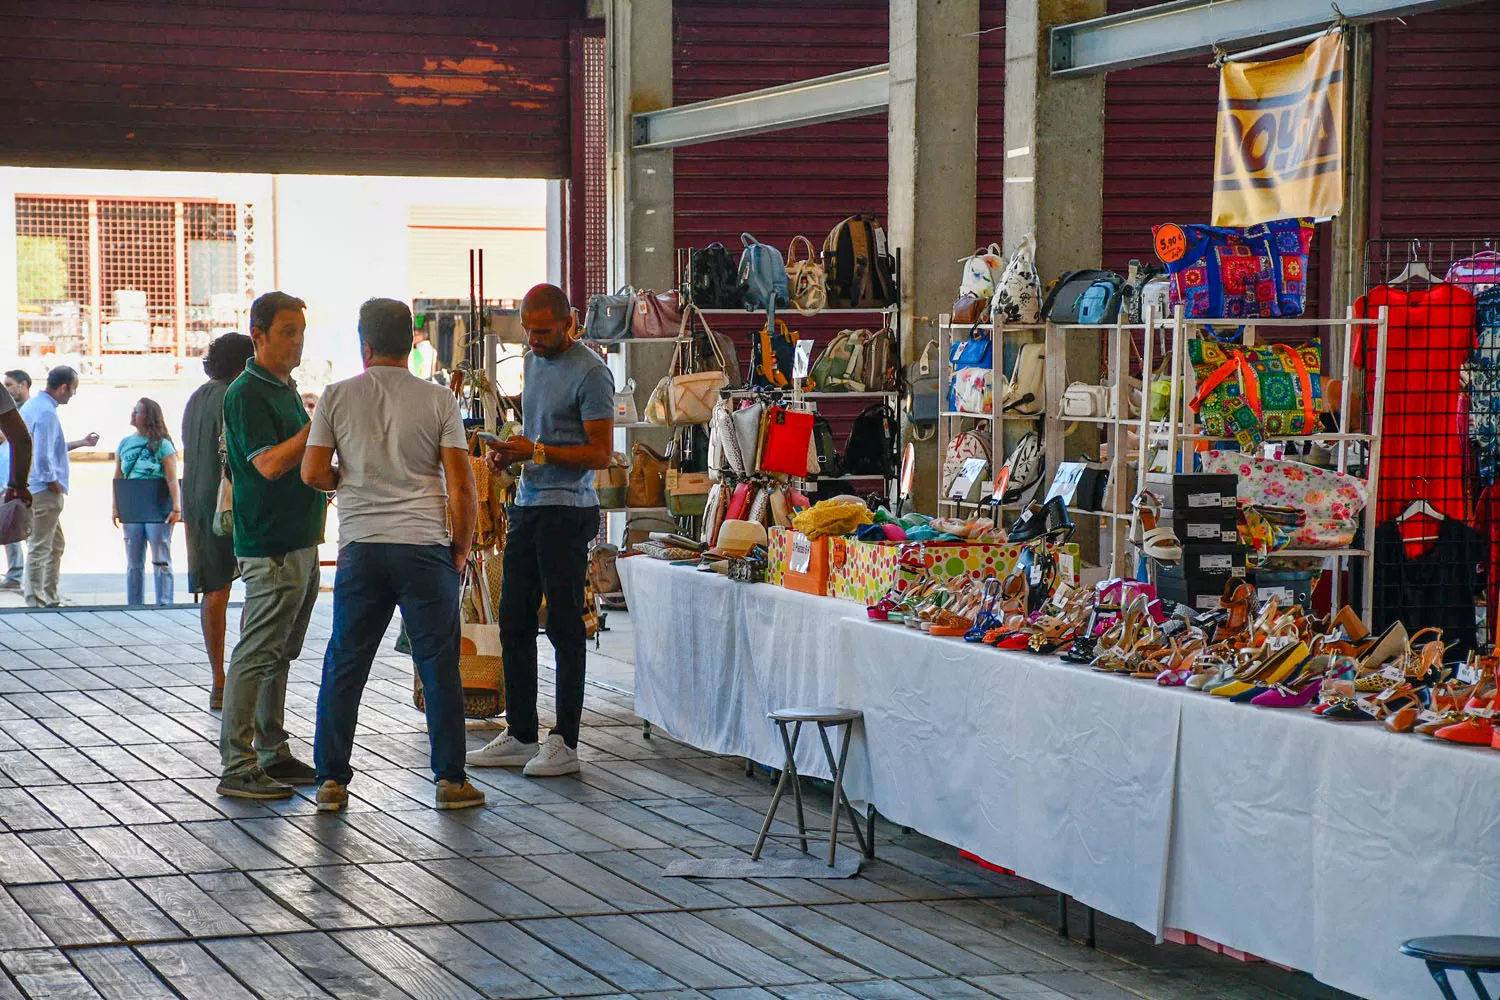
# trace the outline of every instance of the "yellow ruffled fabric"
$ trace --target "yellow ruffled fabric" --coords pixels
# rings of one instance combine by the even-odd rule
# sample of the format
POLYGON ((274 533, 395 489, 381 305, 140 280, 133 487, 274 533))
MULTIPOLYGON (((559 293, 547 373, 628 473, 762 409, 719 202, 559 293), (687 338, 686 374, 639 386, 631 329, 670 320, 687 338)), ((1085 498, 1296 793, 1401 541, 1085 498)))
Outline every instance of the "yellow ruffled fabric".
POLYGON ((862 526, 873 523, 873 516, 866 505, 860 501, 848 498, 834 498, 819 503, 793 517, 792 522, 793 529, 811 538, 848 535, 862 526))

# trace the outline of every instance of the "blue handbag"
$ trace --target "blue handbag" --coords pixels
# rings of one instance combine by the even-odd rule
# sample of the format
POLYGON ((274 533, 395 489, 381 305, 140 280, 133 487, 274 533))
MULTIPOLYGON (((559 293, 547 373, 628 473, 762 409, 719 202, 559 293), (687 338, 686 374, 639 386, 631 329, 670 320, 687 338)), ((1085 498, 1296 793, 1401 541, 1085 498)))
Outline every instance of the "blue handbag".
POLYGON ((948 389, 948 407, 949 411, 957 409, 956 387, 959 371, 971 368, 981 368, 988 371, 993 369, 992 354, 993 347, 990 333, 979 328, 981 324, 975 324, 968 337, 952 344, 950 348, 950 383, 948 389))

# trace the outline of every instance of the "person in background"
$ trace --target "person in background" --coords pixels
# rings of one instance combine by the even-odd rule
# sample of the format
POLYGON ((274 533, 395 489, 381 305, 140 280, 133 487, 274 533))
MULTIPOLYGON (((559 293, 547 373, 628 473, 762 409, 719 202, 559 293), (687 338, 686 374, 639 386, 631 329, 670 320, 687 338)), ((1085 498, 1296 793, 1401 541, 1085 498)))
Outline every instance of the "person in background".
POLYGON ((67 366, 57 366, 49 372, 45 389, 31 398, 21 409, 21 415, 33 441, 34 456, 28 486, 33 496, 33 528, 29 543, 24 592, 29 607, 61 607, 58 583, 65 542, 60 522, 69 483, 71 450, 96 445, 100 436, 92 432, 83 438, 68 442, 62 429, 57 410, 71 401, 79 390, 78 372, 67 366))
POLYGON ((593 471, 608 467, 612 455, 614 382, 607 365, 588 346, 573 339, 576 322, 567 295, 553 284, 534 286, 522 300, 521 319, 530 350, 525 355, 522 410, 525 435, 510 437, 486 458, 497 474, 514 462, 525 462, 515 505, 510 510, 498 618, 503 650, 508 729, 468 758, 470 766, 523 766, 526 776, 557 776, 579 771, 577 748, 584 697, 586 644, 583 603, 590 543, 599 530, 599 502, 593 486, 593 471), (548 609, 547 633, 556 654, 556 726, 539 748, 537 705, 537 634, 540 602, 545 594, 548 609))
POLYGON ((425 330, 419 328, 413 331, 413 345, 407 363, 409 371, 419 379, 430 380, 435 372, 436 360, 436 349, 429 341, 425 330))
POLYGON ((438 810, 483 806, 486 797, 466 781, 464 698, 459 670, 461 574, 471 548, 477 513, 477 496, 464 428, 455 396, 443 387, 415 378, 407 368, 413 339, 411 312, 401 301, 376 298, 361 305, 358 324, 365 373, 329 386, 314 416, 300 471, 305 484, 339 495, 339 560, 334 589, 332 634, 325 655, 316 714, 315 760, 319 780, 317 809, 334 812, 347 804, 353 746, 360 702, 372 663, 398 605, 407 623, 414 663, 422 682, 438 810))
POLYGON ((290 798, 293 784, 314 785, 317 772, 292 755, 284 722, 284 702, 290 662, 300 654, 319 589, 318 543, 322 540, 326 505, 323 494, 303 483, 298 473, 311 424, 291 373, 301 363, 306 327, 304 301, 282 292, 270 292, 252 302, 250 322, 255 354, 225 393, 223 414, 228 471, 233 490, 234 546, 246 592, 240 634, 227 671, 221 720, 222 774, 216 790, 223 796, 256 800, 290 798))
MULTIPOLYGON (((5 545, 8 568, 6 574, 0 581, 0 590, 17 591, 21 589, 24 570, 25 546, 21 541, 5 545)), ((30 400, 32 379, 24 370, 16 369, 4 373, 3 381, 5 389, 16 409, 30 400)), ((10 449, 0 449, 0 481, 9 482, 10 460, 10 449)), ((9 439, 9 434, 0 433, 0 444, 9 439)), ((19 424, 24 428, 24 421, 19 424)))
POLYGON ((310 419, 314 415, 318 401, 318 395, 310 391, 303 391, 300 396, 303 405, 310 419))
MULTIPOLYGON (((152 399, 142 398, 135 404, 129 421, 136 432, 122 439, 117 449, 115 478, 126 480, 165 480, 171 501, 171 509, 164 522, 125 522, 124 527, 127 562, 126 586, 128 606, 144 605, 144 559, 149 544, 154 572, 154 592, 157 605, 170 605, 174 598, 174 581, 171 563, 171 539, 173 526, 181 520, 182 512, 176 445, 171 438, 161 406, 152 399)), ((117 502, 111 516, 115 526, 122 525, 117 502)))
POLYGON ((184 464, 182 503, 187 535, 188 577, 190 592, 201 595, 200 624, 212 673, 210 709, 222 708, 227 610, 232 583, 239 576, 232 537, 220 536, 213 531, 223 470, 221 450, 224 396, 230 384, 239 376, 256 349, 250 336, 229 332, 212 341, 203 359, 203 369, 209 380, 190 396, 183 415, 184 464))

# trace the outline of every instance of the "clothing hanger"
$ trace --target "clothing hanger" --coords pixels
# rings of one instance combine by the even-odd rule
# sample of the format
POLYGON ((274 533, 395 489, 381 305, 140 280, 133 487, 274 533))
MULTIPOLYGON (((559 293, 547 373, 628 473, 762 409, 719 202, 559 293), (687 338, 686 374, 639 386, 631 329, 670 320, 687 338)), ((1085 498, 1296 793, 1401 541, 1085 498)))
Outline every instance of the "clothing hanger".
POLYGON ((1396 518, 1398 527, 1413 521, 1418 518, 1424 517, 1435 523, 1432 527, 1424 525, 1416 526, 1419 533, 1409 536, 1404 530, 1400 532, 1405 543, 1422 543, 1436 541, 1438 536, 1435 526, 1446 520, 1446 516, 1436 509, 1427 501, 1426 496, 1428 482, 1424 477, 1415 481, 1421 484, 1416 496, 1396 518))
POLYGON ((1428 266, 1421 260, 1417 256, 1421 241, 1413 239, 1409 247, 1409 260, 1401 272, 1386 284, 1391 285, 1399 285, 1408 283, 1415 280, 1425 280, 1429 286, 1437 283, 1428 266))

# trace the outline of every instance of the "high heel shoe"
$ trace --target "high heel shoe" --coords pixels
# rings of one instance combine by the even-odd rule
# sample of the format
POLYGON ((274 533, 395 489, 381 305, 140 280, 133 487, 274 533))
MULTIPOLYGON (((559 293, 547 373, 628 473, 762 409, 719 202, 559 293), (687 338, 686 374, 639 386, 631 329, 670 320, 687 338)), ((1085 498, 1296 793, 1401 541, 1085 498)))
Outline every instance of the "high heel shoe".
POLYGON ((1172 528, 1160 523, 1162 506, 1161 499, 1151 491, 1141 491, 1132 500, 1134 519, 1131 529, 1132 541, 1136 541, 1144 555, 1160 562, 1173 563, 1180 562, 1182 555, 1182 547, 1172 528))
POLYGON ((973 625, 964 635, 965 642, 978 642, 982 640, 985 633, 1001 624, 1003 620, 1002 615, 998 615, 995 609, 1001 593, 1001 581, 994 576, 985 580, 980 611, 976 614, 973 625))
POLYGON ((1408 644, 1408 635, 1403 624, 1398 620, 1390 626, 1377 638, 1370 642, 1360 659, 1358 673, 1363 674, 1372 673, 1405 651, 1408 644))
POLYGON ((1255 590, 1249 583, 1231 579, 1221 600, 1221 607, 1224 611, 1225 617, 1214 634, 1216 642, 1235 641, 1248 627, 1254 608, 1255 590))
POLYGON ((1138 660, 1137 649, 1145 639, 1149 630, 1154 632, 1154 625, 1148 613, 1146 595, 1137 595, 1131 599, 1117 622, 1099 638, 1100 651, 1094 660, 1093 669, 1103 672, 1131 671, 1138 660))
POLYGON ((1483 746, 1494 746, 1494 727, 1492 721, 1492 714, 1497 706, 1497 678, 1493 669, 1490 675, 1466 702, 1463 708, 1464 716, 1463 721, 1437 730, 1432 736, 1446 741, 1483 746))

